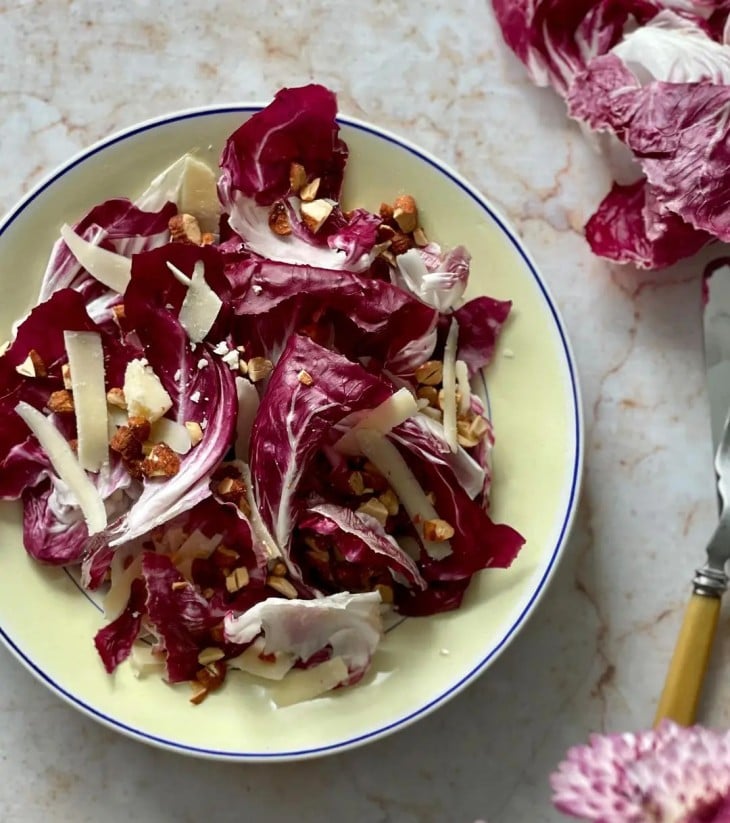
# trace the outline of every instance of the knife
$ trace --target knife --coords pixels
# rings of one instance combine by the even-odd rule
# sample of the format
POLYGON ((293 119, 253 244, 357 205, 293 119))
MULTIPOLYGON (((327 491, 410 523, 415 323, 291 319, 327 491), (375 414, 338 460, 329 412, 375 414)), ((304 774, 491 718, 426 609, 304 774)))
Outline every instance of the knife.
POLYGON ((678 637, 656 713, 655 725, 668 718, 682 725, 691 725, 694 721, 716 631, 722 597, 729 584, 725 568, 730 556, 730 269, 724 268, 705 280, 707 299, 704 315, 704 345, 713 443, 715 450, 715 465, 720 512, 719 523, 707 546, 707 561, 694 575, 692 593, 678 637))

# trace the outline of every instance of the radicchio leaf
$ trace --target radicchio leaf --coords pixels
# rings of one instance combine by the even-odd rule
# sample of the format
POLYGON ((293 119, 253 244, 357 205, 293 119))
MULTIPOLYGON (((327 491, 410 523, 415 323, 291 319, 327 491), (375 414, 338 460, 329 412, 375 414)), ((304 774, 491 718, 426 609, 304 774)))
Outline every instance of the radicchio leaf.
POLYGON ((110 674, 114 672, 118 665, 129 657, 134 643, 140 632, 143 617, 146 607, 147 591, 143 580, 137 579, 132 582, 130 598, 124 611, 112 622, 100 629, 94 638, 94 642, 106 670, 110 674))
POLYGON ((470 378, 491 362, 499 334, 511 311, 512 302, 498 300, 484 295, 471 300, 449 315, 458 321, 459 329, 457 359, 466 362, 470 378))

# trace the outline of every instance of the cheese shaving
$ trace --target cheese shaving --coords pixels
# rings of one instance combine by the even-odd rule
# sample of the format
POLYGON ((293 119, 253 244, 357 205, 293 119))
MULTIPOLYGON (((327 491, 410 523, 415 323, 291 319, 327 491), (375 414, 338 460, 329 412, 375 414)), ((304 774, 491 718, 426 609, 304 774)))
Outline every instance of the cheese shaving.
POLYGON ((341 657, 336 657, 308 669, 293 669, 281 681, 271 688, 270 692, 272 700, 279 709, 312 699, 330 691, 348 679, 348 670, 347 666, 341 657))
POLYGON ((25 422, 36 437, 49 459, 56 473, 66 484, 75 496, 86 520, 89 534, 93 535, 104 530, 107 524, 107 517, 104 503, 97 489, 81 466, 66 439, 47 417, 26 402, 20 401, 14 409, 25 422))
POLYGON ((456 360, 455 365, 455 372, 457 388, 460 395, 458 407, 458 411, 460 415, 464 415, 468 413, 471 403, 471 388, 469 380, 467 364, 461 360, 456 360))
POLYGON ((261 658, 261 654, 265 651, 266 640, 261 637, 256 640, 239 656, 228 661, 228 666, 268 680, 280 681, 292 668, 295 662, 294 654, 276 653, 274 660, 261 658))
POLYGON ((61 236, 71 252, 81 266, 92 276, 104 285, 120 294, 124 293, 131 279, 131 260, 87 241, 79 235, 69 225, 65 224, 61 228, 61 236))
POLYGON ((108 434, 107 401, 105 383, 104 355, 100 335, 94 332, 65 331, 64 340, 70 370, 78 437, 78 459, 81 467, 89 471, 97 472, 108 459, 108 434))
POLYGON ((384 435, 374 430, 361 429, 355 435, 361 451, 378 469, 388 481, 391 487, 401 502, 417 531, 427 553, 432 559, 439 560, 450 555, 452 551, 449 541, 438 542, 426 540, 423 534, 423 525, 425 521, 439 519, 439 515, 398 450, 384 435))
POLYGON ((444 350, 443 367, 443 424, 446 441, 452 453, 456 452, 458 447, 457 426, 456 377, 455 365, 459 330, 457 321, 453 318, 448 334, 444 350))
POLYGON ((167 418, 163 417, 155 422, 152 427, 149 439, 154 443, 164 443, 170 447, 176 454, 185 455, 191 449, 192 445, 191 434, 187 427, 167 418))
MULTIPOLYGON (((204 265, 202 261, 198 261, 195 265, 192 277, 189 281, 188 290, 181 307, 178 319, 190 338, 191 342, 201 343, 214 324, 222 306, 221 298, 209 287, 204 276, 204 265)), ((168 262, 168 266, 179 279, 179 275, 186 277, 168 262)))
POLYGON ((351 455, 358 455, 359 449, 356 433, 365 429, 373 430, 385 434, 417 413, 419 408, 416 400, 407 388, 401 388, 375 408, 370 411, 349 431, 340 438, 335 444, 335 449, 341 453, 351 455))

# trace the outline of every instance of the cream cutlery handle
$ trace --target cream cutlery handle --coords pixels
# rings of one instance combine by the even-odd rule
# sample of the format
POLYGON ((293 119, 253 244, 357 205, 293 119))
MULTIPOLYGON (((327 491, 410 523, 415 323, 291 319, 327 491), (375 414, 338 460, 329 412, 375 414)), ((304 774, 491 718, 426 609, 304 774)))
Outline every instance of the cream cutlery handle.
POLYGON ((666 718, 686 726, 694 723, 698 703, 707 669, 719 617, 721 601, 720 596, 710 596, 693 593, 686 610, 659 702, 655 719, 655 725, 666 718))

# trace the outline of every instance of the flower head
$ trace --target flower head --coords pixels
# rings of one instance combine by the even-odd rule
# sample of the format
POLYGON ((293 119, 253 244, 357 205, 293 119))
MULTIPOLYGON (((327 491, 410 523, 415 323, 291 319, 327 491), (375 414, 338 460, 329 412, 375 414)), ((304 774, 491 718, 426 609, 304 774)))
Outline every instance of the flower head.
POLYGON ((551 778, 553 801, 557 809, 571 816, 597 823, 730 823, 730 733, 719 733, 699 727, 685 728, 665 720, 657 729, 631 734, 593 735, 588 744, 572 748, 551 778))

